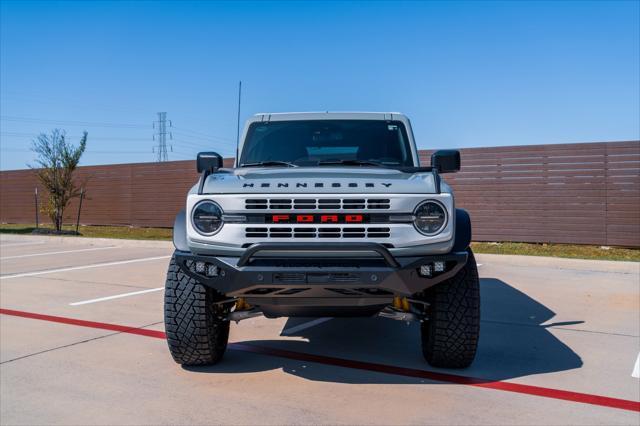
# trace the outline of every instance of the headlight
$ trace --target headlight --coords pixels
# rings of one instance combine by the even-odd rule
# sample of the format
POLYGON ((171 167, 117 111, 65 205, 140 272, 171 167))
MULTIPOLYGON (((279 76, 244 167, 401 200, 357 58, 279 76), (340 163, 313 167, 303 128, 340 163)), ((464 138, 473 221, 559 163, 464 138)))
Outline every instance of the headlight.
POLYGON ((415 218, 414 221, 414 225, 418 231, 425 235, 431 236, 440 232, 446 226, 447 220, 447 215, 446 210, 443 205, 435 201, 423 201, 416 209, 414 213, 415 218))
POLYGON ((194 208, 192 214, 192 223, 195 229, 200 233, 204 235, 212 235, 219 231, 223 224, 222 217, 223 213, 219 205, 212 201, 206 201, 199 202, 194 208))

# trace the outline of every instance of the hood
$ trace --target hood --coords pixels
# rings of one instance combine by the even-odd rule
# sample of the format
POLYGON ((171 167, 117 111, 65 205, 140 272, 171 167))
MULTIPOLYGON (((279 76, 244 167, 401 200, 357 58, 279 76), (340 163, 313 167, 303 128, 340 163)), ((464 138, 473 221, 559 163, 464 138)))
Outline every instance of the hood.
POLYGON ((282 194, 327 193, 361 194, 366 193, 435 193, 436 187, 433 174, 429 172, 413 173, 406 173, 398 170, 379 168, 347 167, 322 167, 272 168, 254 168, 222 169, 217 173, 208 176, 203 188, 203 193, 210 194, 284 193, 282 194))

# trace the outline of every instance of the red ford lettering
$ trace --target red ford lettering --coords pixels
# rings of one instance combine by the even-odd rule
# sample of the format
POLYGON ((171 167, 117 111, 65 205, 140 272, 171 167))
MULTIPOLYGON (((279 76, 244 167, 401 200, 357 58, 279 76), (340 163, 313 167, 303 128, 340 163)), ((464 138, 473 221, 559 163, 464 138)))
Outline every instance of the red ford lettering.
POLYGON ((362 223, 363 221, 363 215, 346 215, 345 218, 345 222, 350 223, 362 223))
POLYGON ((273 215, 272 217, 272 221, 273 223, 277 223, 288 222, 289 220, 289 215, 273 215))
POLYGON ((338 215, 321 215, 320 220, 321 223, 337 223, 339 222, 339 218, 338 215))

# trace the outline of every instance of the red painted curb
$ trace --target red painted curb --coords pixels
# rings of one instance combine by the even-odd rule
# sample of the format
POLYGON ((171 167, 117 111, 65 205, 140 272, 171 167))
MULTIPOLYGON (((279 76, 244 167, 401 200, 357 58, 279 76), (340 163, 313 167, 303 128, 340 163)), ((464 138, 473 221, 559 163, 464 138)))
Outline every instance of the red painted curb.
MULTIPOLYGON (((424 370, 400 367, 382 364, 358 361, 267 347, 243 343, 230 343, 229 349, 283 358, 348 368, 424 379, 441 382, 472 386, 568 401, 632 411, 640 413, 640 402, 590 394, 562 390, 500 381, 496 381, 424 370)), ((0 309, 0 314, 92 328, 114 331, 156 338, 165 339, 165 333, 160 331, 68 318, 7 309, 0 309)))

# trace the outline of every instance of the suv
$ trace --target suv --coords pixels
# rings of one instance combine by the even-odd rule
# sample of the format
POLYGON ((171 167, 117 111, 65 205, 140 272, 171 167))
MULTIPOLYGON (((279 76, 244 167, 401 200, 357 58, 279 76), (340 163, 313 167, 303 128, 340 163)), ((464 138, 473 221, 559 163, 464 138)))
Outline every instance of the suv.
POLYGON ((436 151, 431 157, 431 167, 421 167, 409 119, 399 113, 291 113, 257 115, 247 121, 233 168, 222 168, 222 156, 209 152, 197 154, 197 168, 201 178, 187 195, 186 209, 177 215, 172 239, 176 248, 168 270, 165 294, 165 326, 170 352, 177 363, 184 365, 214 364, 222 358, 228 341, 230 323, 259 315, 269 317, 329 317, 380 316, 403 321, 420 321, 423 355, 435 367, 465 368, 474 360, 479 334, 479 280, 474 256, 470 248, 471 228, 469 214, 455 206, 452 190, 439 175, 460 170, 460 154, 453 150, 436 151))

